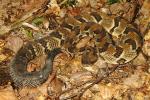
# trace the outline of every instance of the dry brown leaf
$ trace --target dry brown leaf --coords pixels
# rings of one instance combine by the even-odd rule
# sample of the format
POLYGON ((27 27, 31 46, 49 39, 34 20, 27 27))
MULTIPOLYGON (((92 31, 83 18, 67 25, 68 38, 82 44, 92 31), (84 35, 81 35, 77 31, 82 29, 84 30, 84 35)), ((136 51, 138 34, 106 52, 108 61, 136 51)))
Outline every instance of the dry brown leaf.
POLYGON ((18 92, 19 96, 19 99, 24 100, 31 100, 29 99, 37 100, 38 97, 39 99, 39 97, 44 95, 36 88, 22 88, 24 89, 20 89, 18 92))
POLYGON ((139 25, 140 31, 142 34, 146 34, 143 32, 145 32, 150 21, 150 5, 149 7, 150 1, 149 0, 145 0, 142 6, 142 7, 139 12, 140 15, 138 19, 136 19, 136 23, 139 25))
POLYGON ((146 54, 148 56, 150 56, 150 40, 146 40, 148 41, 145 41, 142 49, 145 55, 146 54))
POLYGON ((2 53, 3 51, 3 49, 5 45, 5 41, 1 39, 0 40, 0 62, 4 61, 7 57, 6 55, 2 53))
POLYGON ((5 40, 1 39, 0 40, 0 64, 2 62, 9 61, 12 55, 12 54, 11 50, 5 48, 6 44, 6 40, 4 39, 5 40))
POLYGON ((23 0, 23 4, 22 4, 21 8, 24 9, 25 13, 26 12, 34 8, 40 8, 42 5, 42 3, 43 5, 46 0, 23 0))
POLYGON ((0 90, 0 100, 18 100, 17 97, 16 97, 14 92, 11 86, 8 86, 4 88, 1 87, 0 90))
POLYGON ((50 4, 48 5, 51 6, 48 10, 45 11, 45 14, 51 14, 52 13, 56 15, 59 15, 61 10, 59 6, 60 5, 58 5, 56 0, 51 0, 50 4))
POLYGON ((21 48, 23 44, 23 40, 19 37, 15 36, 9 36, 7 39, 6 48, 8 48, 16 53, 17 53, 17 51, 21 48))
POLYGON ((7 59, 7 55, 1 54, 0 55, 0 62, 2 62, 6 60, 7 59))
POLYGON ((53 99, 57 97, 62 91, 63 86, 64 88, 64 83, 58 79, 56 77, 50 84, 48 88, 48 92, 50 97, 53 99))
MULTIPOLYGON (((83 95, 81 98, 81 100, 83 100, 92 99, 93 100, 92 98, 94 95, 94 93, 91 93, 93 92, 88 89, 83 95)), ((98 98, 96 99, 98 100, 102 100, 102 98, 100 97, 98 98)))
MULTIPOLYGON (((119 96, 118 93, 123 92, 123 90, 121 91, 119 90, 123 89, 121 85, 117 84, 119 85, 108 83, 110 84, 103 85, 105 84, 98 84, 96 87, 97 93, 96 91, 94 97, 93 95, 93 100, 108 100, 115 96, 119 96)), ((94 85, 91 89, 91 91, 93 91, 94 93, 95 89, 94 91, 95 87, 94 85)))
POLYGON ((144 80, 141 80, 141 79, 138 73, 134 74, 124 80, 124 85, 125 85, 129 86, 133 88, 137 88, 142 86, 144 82, 144 80))
POLYGON ((76 5, 79 7, 85 7, 89 6, 95 9, 97 9, 103 6, 107 1, 108 0, 77 0, 78 4, 76 5))
POLYGON ((71 83, 76 85, 87 81, 90 80, 94 79, 93 78, 92 74, 90 72, 84 71, 80 71, 82 72, 77 72, 70 75, 70 81, 71 83))
POLYGON ((0 25, 0 35, 4 35, 5 33, 9 32, 11 28, 9 27, 11 26, 6 26, 2 25, 1 27, 0 25))
POLYGON ((123 18, 124 18, 130 22, 134 19, 133 18, 135 15, 136 5, 137 7, 136 3, 127 2, 125 3, 115 3, 109 6, 109 8, 108 8, 112 15, 113 14, 114 14, 118 16, 123 14, 123 18))
POLYGON ((2 39, 0 39, 0 52, 3 50, 5 43, 6 42, 2 39))

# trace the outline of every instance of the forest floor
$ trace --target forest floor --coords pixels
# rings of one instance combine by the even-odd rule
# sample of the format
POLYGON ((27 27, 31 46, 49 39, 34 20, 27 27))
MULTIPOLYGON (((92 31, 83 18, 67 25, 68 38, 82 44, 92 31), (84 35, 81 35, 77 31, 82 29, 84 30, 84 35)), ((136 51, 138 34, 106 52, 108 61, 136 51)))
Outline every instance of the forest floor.
MULTIPOLYGON (((149 59, 150 53, 150 41, 150 0, 0 0, 0 100, 19 100, 17 99, 26 100, 90 100, 150 100, 150 63, 149 59), (114 65, 107 63, 102 59, 98 59, 95 64, 89 65, 85 64, 85 65, 81 63, 81 56, 78 54, 73 58, 66 53, 65 52, 60 54, 54 59, 53 72, 49 76, 48 80, 40 86, 33 88, 19 88, 15 87, 13 82, 9 74, 9 65, 11 60, 15 55, 19 49, 29 41, 35 40, 45 36, 49 33, 49 30, 54 29, 57 25, 56 21, 58 17, 62 19, 67 14, 73 16, 75 16, 81 13, 81 11, 92 11, 95 10, 101 10, 107 13, 122 17, 131 23, 136 23, 137 27, 141 34, 144 41, 142 48, 141 48, 143 52, 140 52, 138 56, 129 63, 122 66, 114 65)), ((32 70, 32 67, 37 66, 43 64, 45 56, 38 57, 34 60, 28 65, 30 70, 32 70)), ((85 45, 85 41, 81 41, 81 45, 85 45)))

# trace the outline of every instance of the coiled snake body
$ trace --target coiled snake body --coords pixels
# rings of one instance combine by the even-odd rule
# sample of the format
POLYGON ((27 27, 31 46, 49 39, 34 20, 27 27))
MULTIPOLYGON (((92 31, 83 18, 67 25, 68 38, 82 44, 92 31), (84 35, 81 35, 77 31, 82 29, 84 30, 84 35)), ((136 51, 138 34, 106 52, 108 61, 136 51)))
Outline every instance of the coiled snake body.
POLYGON ((72 53, 75 53, 76 46, 83 38, 87 36, 94 41, 94 46, 96 53, 98 57, 102 57, 107 63, 114 64, 123 64, 127 63, 131 61, 137 56, 142 45, 142 39, 140 34, 136 28, 120 17, 116 17, 112 15, 108 15, 100 12, 90 12, 88 13, 83 13, 74 17, 70 16, 65 17, 63 21, 61 23, 53 32, 49 34, 49 36, 28 43, 20 49, 12 61, 10 65, 10 74, 16 86, 24 86, 35 87, 43 83, 47 79, 49 75, 52 71, 53 60, 54 58, 57 54, 62 52, 62 49, 68 51, 72 53), (43 54, 47 54, 48 56, 46 62, 44 66, 40 71, 30 72, 27 71, 27 65, 29 61, 30 61, 36 57, 41 55, 43 54))

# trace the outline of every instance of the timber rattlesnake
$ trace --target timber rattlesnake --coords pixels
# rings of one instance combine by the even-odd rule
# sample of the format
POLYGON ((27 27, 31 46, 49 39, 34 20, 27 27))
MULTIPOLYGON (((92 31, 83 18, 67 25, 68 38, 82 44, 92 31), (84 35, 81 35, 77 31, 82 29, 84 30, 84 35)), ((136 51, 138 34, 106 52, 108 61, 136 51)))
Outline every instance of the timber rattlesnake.
POLYGON ((131 61, 137 56, 142 45, 142 41, 143 41, 140 34, 137 29, 122 18, 111 15, 109 15, 99 12, 91 12, 87 13, 83 13, 79 15, 73 17, 71 16, 67 16, 57 28, 52 32, 48 36, 41 39, 37 40, 28 43, 20 49, 12 61, 10 65, 10 74, 16 86, 24 86, 35 87, 43 83, 48 77, 52 70, 53 60, 56 55, 62 52, 61 49, 68 51, 72 53, 76 53, 76 46, 83 38, 87 36, 94 41, 94 47, 93 47, 98 57, 102 57, 107 63, 114 64, 123 64, 127 63, 131 61), (27 65, 29 61, 40 55, 44 53, 48 55, 45 66, 39 71, 35 72, 28 72, 27 69, 27 65))

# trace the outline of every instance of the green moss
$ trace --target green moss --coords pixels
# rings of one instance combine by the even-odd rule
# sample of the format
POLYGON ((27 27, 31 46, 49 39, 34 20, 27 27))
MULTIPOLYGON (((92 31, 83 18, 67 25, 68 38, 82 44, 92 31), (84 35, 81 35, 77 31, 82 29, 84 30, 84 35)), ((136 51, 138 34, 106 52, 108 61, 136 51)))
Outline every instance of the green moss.
POLYGON ((109 5, 110 4, 113 4, 121 1, 118 0, 108 0, 109 5))
POLYGON ((29 38, 33 38, 33 33, 30 31, 25 30, 26 33, 29 38))
POLYGON ((60 3, 61 5, 61 7, 67 7, 72 6, 72 7, 76 5, 77 1, 78 0, 65 0, 60 3))
POLYGON ((33 24, 38 25, 42 23, 43 23, 44 18, 42 17, 39 17, 35 18, 32 22, 33 24))

